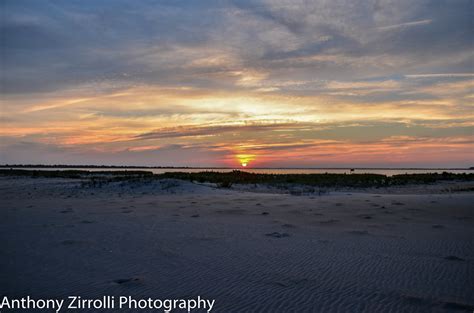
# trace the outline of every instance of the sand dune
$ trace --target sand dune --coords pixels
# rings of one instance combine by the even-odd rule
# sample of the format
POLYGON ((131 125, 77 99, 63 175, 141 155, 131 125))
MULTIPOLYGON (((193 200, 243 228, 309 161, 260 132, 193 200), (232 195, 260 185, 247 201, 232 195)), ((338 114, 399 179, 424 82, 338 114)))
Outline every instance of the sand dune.
POLYGON ((12 296, 61 297, 73 294, 85 297, 101 297, 105 295, 124 295, 159 298, 178 298, 199 296, 216 299, 215 312, 472 312, 474 305, 474 228, 473 193, 454 193, 394 194, 363 192, 336 192, 296 195, 255 190, 221 189, 174 180, 143 184, 115 183, 99 188, 82 187, 79 181, 61 179, 1 178, 0 238, 3 244, 0 262, 0 293, 12 296))

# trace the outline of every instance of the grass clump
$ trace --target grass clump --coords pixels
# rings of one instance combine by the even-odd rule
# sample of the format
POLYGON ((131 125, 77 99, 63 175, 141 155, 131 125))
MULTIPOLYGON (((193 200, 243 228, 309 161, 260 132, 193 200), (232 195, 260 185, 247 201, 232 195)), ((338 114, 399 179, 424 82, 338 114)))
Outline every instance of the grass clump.
POLYGON ((412 184, 426 184, 435 183, 439 181, 474 181, 474 174, 435 173, 421 174, 406 174, 389 176, 378 174, 333 174, 329 173, 321 174, 266 174, 252 173, 236 170, 231 172, 217 172, 209 171, 192 173, 188 172, 170 172, 154 175, 158 178, 166 178, 200 182, 201 183, 214 183, 223 188, 229 188, 234 184, 260 184, 283 185, 296 184, 323 187, 352 187, 356 188, 373 187, 385 187, 412 184))
POLYGON ((146 171, 98 171, 76 170, 34 170, 12 169, 0 169, 0 176, 23 176, 35 178, 58 178, 81 179, 85 178, 94 179, 108 179, 121 180, 119 179, 143 178, 147 177, 149 178, 153 177, 153 173, 146 171))
POLYGON ((213 183, 222 188, 230 188, 235 184, 267 184, 275 186, 287 186, 293 184, 321 187, 328 187, 335 188, 342 187, 365 188, 373 187, 377 188, 413 184, 432 184, 441 181, 474 181, 474 173, 464 173, 458 174, 446 172, 441 173, 407 174, 389 176, 378 174, 334 174, 330 173, 320 174, 268 174, 252 173, 236 170, 229 172, 204 171, 200 172, 168 172, 161 174, 156 174, 146 171, 117 171, 51 170, 0 169, 0 176, 24 176, 42 178, 54 178, 87 179, 92 186, 100 186, 105 183, 121 181, 146 183, 159 179, 175 179, 203 183, 213 183))

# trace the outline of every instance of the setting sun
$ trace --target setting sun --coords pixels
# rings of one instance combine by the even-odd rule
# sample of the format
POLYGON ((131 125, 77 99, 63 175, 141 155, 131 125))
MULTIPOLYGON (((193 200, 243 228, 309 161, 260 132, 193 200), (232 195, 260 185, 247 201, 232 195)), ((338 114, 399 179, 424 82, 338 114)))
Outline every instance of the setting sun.
POLYGON ((248 167, 251 161, 255 160, 255 155, 251 154, 237 154, 235 157, 239 165, 240 163, 241 167, 248 167))

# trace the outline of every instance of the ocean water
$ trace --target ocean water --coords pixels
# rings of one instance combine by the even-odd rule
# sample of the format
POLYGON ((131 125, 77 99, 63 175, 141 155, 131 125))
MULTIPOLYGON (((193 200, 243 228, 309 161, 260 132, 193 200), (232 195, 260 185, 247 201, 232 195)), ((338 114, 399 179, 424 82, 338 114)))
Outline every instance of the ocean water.
POLYGON ((167 172, 200 172, 204 171, 227 172, 238 170, 254 173, 277 174, 313 174, 332 173, 341 174, 362 173, 381 174, 389 176, 400 174, 405 174, 440 173, 444 172, 457 173, 474 173, 474 170, 468 169, 442 169, 438 168, 434 169, 401 169, 365 168, 357 168, 353 169, 347 168, 270 168, 18 168, 18 169, 41 170, 78 170, 101 171, 138 171, 136 170, 150 171, 156 174, 159 174, 167 172))

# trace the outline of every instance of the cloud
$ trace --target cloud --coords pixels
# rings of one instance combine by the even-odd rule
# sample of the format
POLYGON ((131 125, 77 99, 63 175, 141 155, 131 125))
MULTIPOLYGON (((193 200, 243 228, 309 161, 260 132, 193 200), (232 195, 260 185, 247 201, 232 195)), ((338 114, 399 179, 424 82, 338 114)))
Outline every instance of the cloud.
POLYGON ((380 31, 384 31, 395 30, 397 29, 410 27, 424 25, 430 24, 433 21, 430 19, 426 19, 424 20, 414 21, 410 22, 402 23, 394 25, 390 25, 376 28, 380 31))
POLYGON ((0 24, 4 38, 5 61, 4 65, 9 74, 2 78, 3 92, 17 94, 58 90, 85 83, 142 84, 178 85, 183 84, 198 87, 226 89, 256 87, 261 89, 265 81, 281 77, 282 71, 292 80, 307 80, 314 70, 326 79, 358 79, 373 76, 388 76, 407 67, 413 70, 414 63, 421 70, 428 60, 452 59, 457 52, 445 47, 456 46, 463 50, 473 45, 469 39, 468 2, 462 1, 445 6, 428 1, 416 3, 401 1, 384 5, 383 1, 373 5, 366 3, 353 4, 342 0, 332 2, 236 1, 216 7, 205 1, 195 4, 140 1, 118 1, 111 5, 94 2, 83 4, 73 0, 66 3, 48 2, 41 6, 33 1, 20 2, 6 1, 4 8, 9 17, 0 24), (380 34, 370 30, 374 27, 407 29, 421 24, 427 29, 395 35, 380 34), (429 55, 416 56, 427 50, 431 51, 429 55), (415 19, 422 14, 433 17, 415 19), (410 18, 415 21, 395 23, 410 18))
POLYGON ((347 81, 333 81, 326 83, 325 88, 329 90, 329 94, 334 95, 352 96, 369 95, 373 93, 388 92, 392 92, 400 90, 401 86, 400 82, 393 80, 386 80, 384 81, 357 81, 353 82, 347 81))
MULTIPOLYGON (((318 151, 314 141, 336 140, 349 151, 362 151, 357 146, 362 138, 378 140, 392 136, 423 137, 463 137, 472 125, 472 73, 465 70, 472 68, 472 0, 375 1, 323 0, 314 1, 260 0, 177 2, 140 0, 132 1, 15 1, 2 1, 5 18, 0 21, 0 40, 2 44, 1 107, 2 133, 9 138, 9 157, 35 155, 25 151, 43 151, 33 144, 49 149, 55 145, 54 158, 68 154, 67 160, 93 160, 92 155, 105 161, 136 160, 174 160, 171 155, 194 149, 202 157, 230 158, 238 147, 254 148, 259 153, 266 149, 285 155, 285 150, 298 150, 299 155, 288 153, 288 162, 305 163, 304 158, 313 159, 325 156, 337 159, 337 149, 318 151), (83 152, 70 157, 72 147, 83 152), (14 142, 30 142, 20 149, 14 142)), ((458 160, 456 154, 443 155, 458 160)), ((446 146, 440 140, 432 144, 446 146)))
POLYGON ((407 78, 461 78, 474 77, 474 73, 432 73, 430 74, 410 74, 404 76, 407 78))
POLYGON ((282 122, 283 123, 269 122, 260 122, 256 123, 242 123, 227 125, 188 126, 182 126, 155 130, 151 132, 141 134, 136 136, 137 139, 150 139, 163 138, 186 137, 197 137, 221 135, 230 132, 254 132, 280 130, 286 130, 305 127, 305 124, 282 122))
POLYGON ((162 146, 150 145, 152 146, 141 146, 133 147, 126 149, 129 151, 136 152, 151 151, 158 150, 162 148, 162 146))

